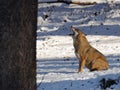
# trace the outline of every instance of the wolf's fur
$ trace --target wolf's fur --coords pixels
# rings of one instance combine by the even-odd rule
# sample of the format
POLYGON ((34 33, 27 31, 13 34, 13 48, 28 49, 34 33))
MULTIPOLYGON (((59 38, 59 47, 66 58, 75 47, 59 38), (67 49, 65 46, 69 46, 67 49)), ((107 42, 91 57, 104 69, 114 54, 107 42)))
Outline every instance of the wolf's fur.
POLYGON ((75 49, 75 53, 77 57, 79 60, 79 68, 78 72, 82 72, 85 65, 90 71, 101 70, 107 70, 109 67, 108 63, 104 55, 100 52, 91 46, 87 40, 84 33, 81 31, 73 27, 71 27, 71 28, 73 32, 73 36, 72 34, 73 40, 73 44, 75 49))

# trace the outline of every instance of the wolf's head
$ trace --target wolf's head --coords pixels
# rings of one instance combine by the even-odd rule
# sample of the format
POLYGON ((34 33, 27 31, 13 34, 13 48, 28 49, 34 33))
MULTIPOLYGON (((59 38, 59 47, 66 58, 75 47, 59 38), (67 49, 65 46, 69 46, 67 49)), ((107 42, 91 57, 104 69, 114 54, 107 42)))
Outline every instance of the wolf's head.
POLYGON ((76 49, 74 50, 78 49, 75 47, 80 47, 81 48, 86 47, 90 47, 90 45, 86 37, 86 34, 85 34, 81 31, 78 29, 74 27, 71 27, 71 28, 73 32, 73 34, 71 34, 73 39, 73 44, 76 49))
POLYGON ((85 34, 81 31, 78 29, 74 27, 71 27, 71 29, 73 32, 72 37, 75 38, 79 35, 81 38, 81 36, 85 36, 85 34))

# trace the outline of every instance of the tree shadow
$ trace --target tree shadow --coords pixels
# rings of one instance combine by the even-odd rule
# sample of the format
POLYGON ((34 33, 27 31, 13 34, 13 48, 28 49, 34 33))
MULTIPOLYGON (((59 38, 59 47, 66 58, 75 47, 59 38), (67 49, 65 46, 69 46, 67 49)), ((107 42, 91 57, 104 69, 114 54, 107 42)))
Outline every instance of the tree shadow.
MULTIPOLYGON (((95 26, 83 26, 77 27, 86 34, 89 35, 99 35, 114 36, 120 36, 120 29, 119 31, 120 26, 118 25, 104 25, 103 27, 95 26)), ((67 28, 63 30, 62 28, 60 29, 59 27, 59 30, 46 32, 38 32, 37 35, 40 36, 58 36, 56 35, 61 36, 67 36, 71 33, 73 32, 70 30, 70 27, 67 27, 67 28)))
POLYGON ((120 68, 120 55, 115 56, 117 55, 110 55, 108 56, 107 56, 110 67, 110 69, 115 68, 120 68))
MULTIPOLYGON (((49 59, 50 58, 45 59, 41 59, 37 60, 37 74, 44 74, 52 72, 53 73, 73 73, 77 72, 78 66, 78 61, 76 57, 73 58, 69 57, 70 58, 65 58, 57 59, 59 58, 53 59, 55 58, 49 59)), ((107 58, 107 59, 109 63, 110 67, 110 69, 117 68, 119 68, 120 66, 120 55, 115 56, 117 55, 110 55, 105 57, 107 58)))
POLYGON ((56 73, 73 73, 77 70, 74 70, 78 68, 77 67, 78 62, 76 58, 68 58, 64 59, 66 58, 61 59, 63 58, 59 59, 55 58, 57 59, 44 59, 40 60, 42 59, 37 60, 37 72, 38 70, 37 74, 46 74, 51 72, 56 73))
POLYGON ((120 88, 115 86, 116 85, 120 84, 119 83, 118 81, 120 80, 120 73, 117 74, 113 75, 115 74, 109 74, 101 76, 94 77, 89 79, 84 79, 86 80, 82 79, 72 80, 67 80, 61 81, 63 80, 52 82, 42 82, 40 86, 39 85, 38 90, 105 90, 107 89, 102 89, 101 84, 101 82, 100 81, 104 79, 108 80, 107 79, 115 80, 116 83, 113 83, 114 86, 113 87, 112 84, 108 87, 105 87, 109 89, 107 90, 117 90, 120 88), (113 77, 112 79, 110 78, 113 77))

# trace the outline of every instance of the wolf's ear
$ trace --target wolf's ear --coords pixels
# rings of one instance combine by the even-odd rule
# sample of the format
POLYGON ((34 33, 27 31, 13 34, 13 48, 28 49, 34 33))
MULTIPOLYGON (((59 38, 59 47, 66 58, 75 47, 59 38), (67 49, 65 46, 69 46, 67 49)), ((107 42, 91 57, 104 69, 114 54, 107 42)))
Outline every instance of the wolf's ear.
POLYGON ((75 36, 77 36, 79 34, 77 29, 73 27, 71 27, 72 31, 73 31, 75 36))

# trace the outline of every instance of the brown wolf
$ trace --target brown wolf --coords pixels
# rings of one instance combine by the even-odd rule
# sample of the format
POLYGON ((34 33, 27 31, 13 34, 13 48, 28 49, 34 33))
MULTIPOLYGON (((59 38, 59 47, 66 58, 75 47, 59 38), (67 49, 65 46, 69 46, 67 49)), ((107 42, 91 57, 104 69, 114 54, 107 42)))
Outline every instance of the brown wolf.
POLYGON ((71 28, 73 32, 72 36, 73 38, 73 44, 75 49, 75 53, 77 57, 79 60, 79 68, 78 72, 82 72, 85 65, 90 71, 101 70, 107 70, 109 67, 108 63, 104 55, 100 52, 91 46, 87 40, 84 33, 76 28, 72 27, 71 28))

